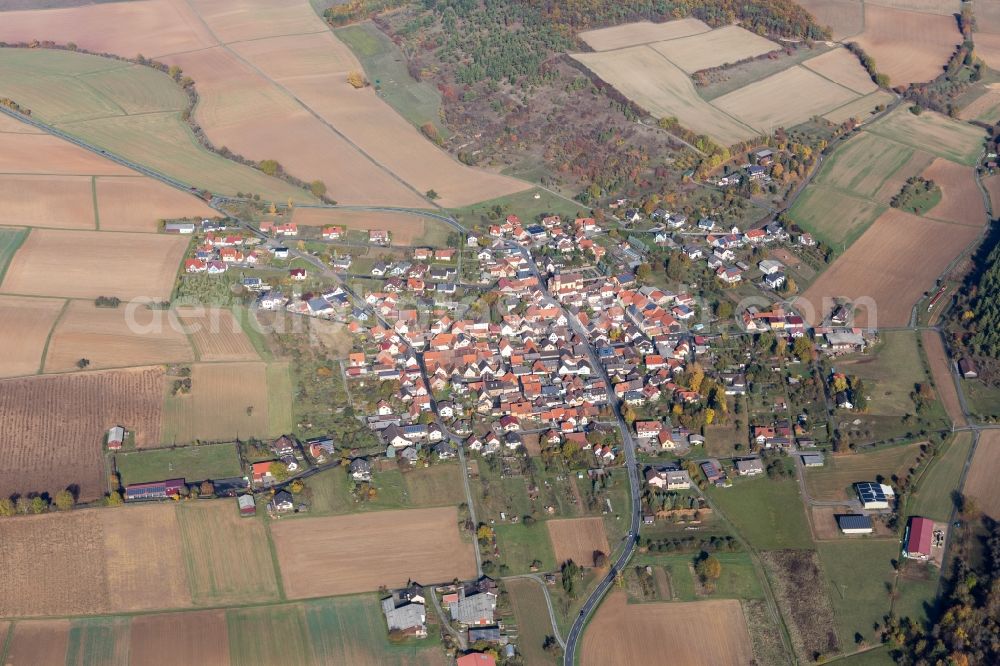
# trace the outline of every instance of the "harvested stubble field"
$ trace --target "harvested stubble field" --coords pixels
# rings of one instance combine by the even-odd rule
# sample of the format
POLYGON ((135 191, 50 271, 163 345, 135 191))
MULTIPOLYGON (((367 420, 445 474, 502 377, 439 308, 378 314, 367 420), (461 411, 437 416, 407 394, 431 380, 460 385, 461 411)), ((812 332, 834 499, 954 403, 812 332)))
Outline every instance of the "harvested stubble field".
POLYGON ((878 71, 889 75, 891 84, 895 86, 905 86, 915 82, 929 81, 942 73, 944 67, 955 48, 961 41, 956 20, 950 15, 930 14, 878 6, 865 2, 865 30, 854 39, 877 63, 878 71))
POLYGON ((10 263, 0 289, 7 293, 42 296, 57 296, 92 299, 101 296, 115 296, 123 300, 148 298, 158 302, 169 299, 180 262, 189 242, 183 237, 163 235, 34 229, 10 263))
POLYGON ((955 257, 979 237, 980 228, 935 221, 908 214, 895 209, 889 209, 795 301, 810 323, 816 324, 834 307, 834 298, 846 298, 856 303, 861 299, 869 299, 875 308, 862 307, 856 317, 856 326, 903 326, 908 322, 913 305, 955 257))
POLYGON ((856 196, 837 188, 830 187, 821 182, 813 182, 803 192, 789 211, 789 215, 795 223, 811 232, 817 240, 835 248, 842 248, 860 236, 887 209, 885 205, 867 198, 856 196), (836 211, 837 215, 831 215, 830 211, 836 211))
POLYGON ((976 182, 975 168, 961 165, 938 157, 923 173, 923 177, 934 182, 941 188, 942 194, 940 202, 925 214, 929 217, 964 224, 981 227, 988 221, 982 195, 976 182))
MULTIPOLYGON (((22 225, 32 227, 41 227, 95 230, 95 220, 92 187, 92 179, 88 176, 28 175, 7 174, 0 177, 0 224, 22 225)), ((0 148, 4 144, 3 135, 0 135, 0 148)))
POLYGON ((448 230, 441 228, 441 224, 419 215, 381 211, 356 211, 318 208, 296 207, 292 219, 300 226, 311 226, 341 225, 347 228, 361 230, 382 229, 390 231, 392 244, 409 246, 429 243, 428 236, 432 233, 438 236, 447 235, 448 230))
POLYGON ((158 232, 159 220, 193 217, 208 218, 217 217, 218 213, 201 200, 148 178, 114 178, 100 177, 95 180, 101 230, 112 231, 158 232))
MULTIPOLYGON (((165 386, 167 393, 164 406, 163 444, 186 443, 196 440, 209 441, 227 441, 254 436, 263 437, 280 434, 271 432, 269 417, 269 391, 265 362, 227 362, 223 363, 199 363, 192 366, 191 378, 192 386, 190 393, 170 395, 173 379, 168 377, 165 386)), ((289 395, 284 397, 285 402, 291 399, 289 395)))
POLYGON ((180 530, 183 556, 192 600, 198 605, 242 604, 275 600, 278 596, 278 583, 268 543, 268 534, 262 521, 241 518, 232 499, 209 502, 185 503, 176 507, 180 530))
POLYGON ((837 48, 803 62, 803 66, 836 83, 848 88, 856 93, 864 95, 875 92, 878 88, 866 71, 861 67, 858 58, 845 48, 837 48))
POLYGON ((220 610, 137 616, 132 619, 129 640, 130 644, 129 663, 134 666, 160 666, 167 654, 178 664, 208 664, 226 666, 230 663, 229 639, 225 612, 220 610))
MULTIPOLYGON (((866 198, 875 198, 894 175, 908 165, 915 152, 911 147, 868 132, 864 132, 851 139, 842 146, 827 160, 817 178, 817 182, 866 198)), ((927 164, 925 163, 907 175, 916 175, 927 164)), ((896 195, 903 182, 899 182, 899 187, 892 188, 892 195, 896 195)))
POLYGON ((961 11, 962 0, 866 0, 866 4, 925 13, 937 14, 947 16, 953 16, 961 11))
POLYGON ((828 455, 824 466, 819 468, 810 468, 805 470, 806 487, 811 498, 825 501, 855 499, 852 487, 853 482, 874 481, 878 475, 888 479, 897 474, 902 478, 909 474, 909 469, 915 465, 916 458, 920 453, 920 443, 886 447, 871 452, 836 455, 828 455))
POLYGON ((126 370, 105 371, 66 375, 18 378, 0 381, 0 432, 21 434, 0 450, 0 495, 6 496, 18 492, 55 492, 71 485, 78 485, 81 500, 93 500, 105 492, 105 473, 102 454, 103 441, 108 427, 122 425, 135 434, 136 442, 140 446, 159 441, 162 398, 163 372, 162 368, 138 368, 126 370))
MULTIPOLYGON (((422 193, 435 188, 443 206, 459 206, 525 189, 526 183, 464 166, 434 146, 379 98, 371 87, 357 91, 344 80, 347 71, 363 69, 351 52, 334 36, 306 0, 253 0, 223 7, 208 2, 188 3, 181 0, 148 0, 141 8, 96 6, 41 12, 10 12, 0 28, 0 40, 30 39, 40 33, 59 42, 73 41, 90 50, 131 56, 139 52, 182 67, 195 80, 208 109, 229 105, 233 113, 195 115, 213 143, 255 159, 275 159, 302 180, 323 179, 331 196, 343 203, 426 206, 422 193), (281 99, 280 104, 255 103, 239 109, 222 98, 219 86, 227 86, 230 72, 246 83, 239 89, 258 101, 281 99)), ((116 144, 125 151, 140 137, 135 125, 120 117, 112 124, 128 129, 116 144)), ((200 184, 236 185, 203 170, 206 152, 194 169, 200 184)), ((86 131, 103 141, 116 141, 106 127, 96 128, 87 123, 86 131)), ((259 187, 259 183, 242 187, 271 198, 278 187, 259 187)), ((163 166, 177 166, 180 155, 175 153, 163 166)), ((303 201, 301 189, 289 194, 303 201)), ((187 150, 189 160, 197 155, 187 150)))
POLYGON ((59 299, 43 299, 26 297, 0 296, 0 343, 6 351, 0 365, 0 377, 10 377, 36 374, 39 370, 49 333, 63 308, 65 302, 59 299))
POLYGON ((656 118, 676 117, 683 126, 699 133, 706 134, 723 144, 730 145, 756 135, 756 131, 724 113, 701 98, 698 94, 690 78, 683 71, 647 45, 599 53, 579 53, 571 56, 656 118))
POLYGON ((184 571, 178 526, 173 505, 124 506, 113 511, 92 509, 6 520, 0 528, 0 548, 6 565, 0 579, 7 591, 0 603, 0 613, 6 616, 62 615, 119 612, 189 606, 191 600, 184 571))
POLYGON ((1000 3, 989 1, 991 2, 980 2, 975 5, 976 30, 974 37, 977 55, 983 59, 987 65, 995 69, 1000 67, 1000 3))
POLYGON ((834 613, 828 596, 819 558, 815 550, 779 550, 760 553, 776 596, 779 607, 788 624, 793 646, 800 660, 811 661, 815 653, 828 654, 838 649, 839 642, 834 622, 834 613))
POLYGON ((0 133, 0 173, 46 176, 51 175, 66 175, 71 176, 85 174, 122 176, 135 175, 126 168, 56 137, 46 134, 10 131, 0 133))
POLYGON ((707 32, 653 43, 651 47, 688 74, 698 71, 741 61, 781 49, 780 45, 735 25, 728 25, 707 32))
POLYGON ((219 308, 192 308, 186 307, 176 309, 177 316, 194 344, 200 361, 244 361, 259 360, 259 356, 231 310, 219 308))
POLYGON ((994 83, 987 85, 985 91, 962 109, 959 114, 960 119, 966 121, 978 120, 986 123, 993 124, 1000 120, 1000 85, 994 83))
POLYGON ((688 18, 660 23, 642 21, 582 32, 577 36, 594 51, 604 51, 689 36, 710 31, 710 27, 699 19, 688 18))
POLYGON ((978 510, 994 519, 1000 519, 1000 495, 997 491, 997 479, 1000 475, 1000 456, 997 451, 1000 446, 1000 431, 994 430, 985 430, 980 433, 979 440, 962 491, 967 496, 974 500, 978 510))
POLYGON ((833 39, 838 41, 862 32, 864 28, 864 17, 863 6, 860 0, 797 0, 797 3, 810 12, 818 24, 831 29, 833 39))
POLYGON ((74 620, 71 625, 65 664, 75 666, 87 666, 91 664, 124 664, 128 662, 129 646, 129 618, 87 618, 74 620))
POLYGON ((850 119, 854 119, 859 122, 864 122, 872 116, 875 109, 880 105, 884 107, 891 103, 894 98, 892 94, 882 90, 864 96, 824 114, 823 118, 835 124, 840 124, 850 119))
POLYGON ((228 633, 231 649, 231 659, 237 664, 251 666, 267 666, 280 663, 310 665, 318 663, 313 652, 303 608, 299 605, 284 605, 230 610, 227 614, 228 633))
POLYGON ((45 372, 49 373, 78 371, 78 359, 85 358, 90 361, 88 369, 116 368, 188 362, 195 359, 189 342, 169 310, 151 310, 145 307, 97 308, 92 301, 73 300, 68 302, 65 310, 52 332, 45 359, 45 372))
POLYGON ((582 566, 593 566, 594 551, 601 551, 610 556, 610 549, 604 527, 603 519, 599 517, 549 520, 546 524, 556 557, 557 565, 570 559, 582 566))
MULTIPOLYGON (((816 115, 820 115, 857 99, 856 93, 823 77, 802 66, 796 66, 713 100, 713 105, 757 130, 762 135, 771 133, 778 128, 793 126, 816 115), (790 90, 797 91, 793 104, 787 96, 790 90)), ((856 62, 844 70, 849 74, 855 69, 862 70, 856 62)))
POLYGON ((475 574, 475 563, 471 544, 462 541, 458 529, 458 516, 456 507, 375 512, 357 515, 279 520, 271 525, 286 594, 290 599, 373 591, 384 585, 391 587, 402 585, 409 579, 427 583, 469 578, 475 574), (325 562, 324 566, 317 569, 316 562, 325 562))
POLYGON ((634 664, 666 664, 681 663, 691 666, 725 664, 750 664, 753 658, 748 631, 740 602, 736 600, 720 600, 678 603, 657 603, 627 604, 627 594, 616 590, 602 603, 584 634, 580 650, 580 663, 585 666, 624 666, 634 664), (664 650, 663 645, 670 645, 670 650, 664 650))
POLYGON ((38 621, 20 621, 14 626, 13 635, 6 654, 6 664, 10 666, 34 666, 38 664, 64 664, 69 640, 70 620, 40 620, 38 621))

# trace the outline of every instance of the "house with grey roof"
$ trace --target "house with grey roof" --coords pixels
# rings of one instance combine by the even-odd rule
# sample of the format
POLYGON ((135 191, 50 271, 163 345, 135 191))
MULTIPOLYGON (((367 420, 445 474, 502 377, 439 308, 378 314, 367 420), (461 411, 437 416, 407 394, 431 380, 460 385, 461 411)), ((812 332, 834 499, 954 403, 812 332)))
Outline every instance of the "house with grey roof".
POLYGON ((426 614, 424 604, 413 601, 400 600, 395 593, 381 601, 382 610, 386 619, 388 630, 400 632, 420 638, 426 637, 427 633, 426 626, 426 614))
POLYGON ((452 619, 464 625, 471 626, 493 625, 494 621, 494 611, 496 607, 496 594, 492 592, 477 592, 467 595, 464 589, 460 589, 456 599, 450 603, 449 608, 452 619))

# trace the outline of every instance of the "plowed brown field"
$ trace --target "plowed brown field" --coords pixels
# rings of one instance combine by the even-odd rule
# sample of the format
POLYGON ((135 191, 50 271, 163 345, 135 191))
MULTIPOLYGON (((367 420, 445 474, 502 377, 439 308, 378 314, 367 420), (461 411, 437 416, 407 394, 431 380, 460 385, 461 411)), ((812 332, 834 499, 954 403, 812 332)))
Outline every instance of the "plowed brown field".
POLYGON ((1000 495, 997 491, 996 479, 1000 476, 1000 456, 997 451, 1000 446, 1000 431, 994 430, 985 430, 980 433, 978 444, 962 490, 964 494, 972 498, 981 512, 994 519, 1000 519, 1000 495))
POLYGON ((598 550, 610 556, 610 550, 607 539, 602 518, 596 517, 553 520, 546 521, 547 527, 554 551, 557 563, 561 564, 569 559, 582 566, 593 566, 594 552, 598 550))
POLYGON ((230 662, 228 629, 224 610, 212 611, 197 611, 169 614, 136 616, 131 623, 129 663, 135 666, 161 666, 167 653, 177 664, 208 664, 220 666, 227 666, 230 662))
POLYGON ((719 664, 751 664, 753 656, 745 618, 739 600, 720 600, 679 603, 658 603, 628 604, 626 593, 615 590, 601 605, 585 631, 580 650, 580 663, 584 666, 629 666, 634 664, 655 665, 684 664, 688 666, 715 666, 719 664))
POLYGON ((951 361, 943 345, 940 335, 936 331, 926 330, 921 333, 924 350, 927 356, 932 376, 937 392, 948 415, 956 425, 963 427, 966 423, 966 419, 962 411, 951 368, 951 361))
POLYGON ((874 313, 865 305, 857 315, 856 324, 860 326, 902 326, 908 323, 913 305, 958 254, 967 248, 981 234, 977 227, 936 221, 889 209, 794 302, 812 324, 818 323, 834 306, 833 298, 846 298, 858 304, 874 304, 874 313))
POLYGON ((178 308, 176 312, 185 329, 191 337, 199 355, 200 361, 240 361, 259 360, 259 356, 238 322, 230 310, 218 308, 178 308))
POLYGON ((929 14, 877 6, 865 3, 865 31, 854 40, 876 61, 879 72, 888 74, 892 86, 905 86, 911 83, 928 81, 941 74, 955 47, 961 40, 956 21, 952 16, 929 14))
POLYGON ((987 218, 982 195, 975 181, 975 168, 964 166, 937 157, 921 176, 938 184, 942 191, 941 201, 925 214, 929 217, 979 227, 986 224, 987 218))
POLYGON ((347 516, 287 519, 272 524, 271 531, 274 539, 286 594, 290 599, 374 591, 383 585, 390 587, 404 585, 409 578, 425 584, 474 577, 476 568, 471 544, 461 541, 457 525, 457 510, 454 506, 441 508, 383 511, 347 516))
POLYGON ((80 499, 91 500, 100 496, 106 488, 102 449, 107 429, 115 425, 122 425, 135 434, 137 445, 159 440, 164 370, 160 368, 138 368, 127 370, 92 372, 70 375, 30 377, 0 381, 0 433, 15 433, 0 450, 0 497, 19 492, 55 492, 72 485, 79 486, 80 499))
POLYGON ((11 261, 0 289, 9 294, 95 298, 99 296, 114 296, 124 300, 148 298, 157 301, 169 299, 180 262, 188 244, 188 238, 163 235, 34 229, 11 261))
MULTIPOLYGON (((94 230, 95 224, 92 189, 92 179, 87 176, 0 175, 0 224, 39 227, 94 230)), ((2 147, 4 135, 0 134, 0 147, 2 147)))
POLYGON ((77 362, 83 357, 90 361, 89 369, 117 368, 193 361, 194 355, 188 340, 170 310, 151 310, 145 307, 96 308, 91 301, 70 301, 52 334, 45 361, 45 372, 65 372, 78 370, 77 362))
POLYGON ((40 367, 47 338, 65 302, 60 299, 43 299, 23 297, 0 296, 0 344, 5 351, 0 362, 0 377, 9 377, 36 374, 40 367))
POLYGON ((64 664, 69 641, 70 624, 69 620, 41 620, 39 621, 22 621, 17 623, 14 629, 13 637, 6 659, 7 666, 34 666, 40 664, 64 664))
POLYGON ((101 230, 114 231, 142 231, 155 232, 159 230, 158 220, 192 217, 211 218, 219 215, 200 199, 147 178, 96 178, 96 187, 101 230))

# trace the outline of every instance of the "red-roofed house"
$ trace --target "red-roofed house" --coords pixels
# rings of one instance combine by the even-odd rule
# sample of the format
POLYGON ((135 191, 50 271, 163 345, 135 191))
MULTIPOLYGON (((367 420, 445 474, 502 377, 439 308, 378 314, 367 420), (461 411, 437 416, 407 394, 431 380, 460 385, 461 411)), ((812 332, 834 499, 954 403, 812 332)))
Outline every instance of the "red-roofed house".
POLYGON ((494 657, 488 654, 482 653, 471 653, 461 656, 456 659, 456 666, 496 666, 496 661, 494 657))

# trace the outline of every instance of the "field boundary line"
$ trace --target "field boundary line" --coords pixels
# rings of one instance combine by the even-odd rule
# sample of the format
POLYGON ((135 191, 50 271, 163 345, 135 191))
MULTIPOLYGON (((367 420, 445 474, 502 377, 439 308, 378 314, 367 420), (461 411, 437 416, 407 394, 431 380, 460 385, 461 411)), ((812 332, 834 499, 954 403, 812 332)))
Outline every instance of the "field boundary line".
MULTIPOLYGON (((34 375, 43 375, 49 348, 54 332, 68 310, 71 299, 65 299, 63 304, 46 337, 40 358, 38 370, 34 375)), ((73 371, 67 371, 59 374, 69 374, 73 371)))
MULTIPOLYGON (((863 94, 856 91, 839 82, 832 79, 821 73, 806 66, 804 63, 812 59, 810 58, 787 69, 792 69, 795 67, 801 67, 807 71, 849 92, 856 97, 846 104, 850 104, 872 93, 863 94)), ((846 105, 845 103, 825 113, 830 113, 834 110, 846 105)), ((831 49, 820 56, 833 51, 836 49, 831 49)))
POLYGON ((284 584, 276 547, 271 530, 271 521, 267 519, 266 513, 261 515, 260 520, 264 521, 264 527, 267 541, 268 549, 275 575, 276 589, 279 602, 285 602, 289 601, 285 593, 284 584))
POLYGON ((92 175, 91 178, 91 186, 92 202, 94 215, 95 231, 100 231, 100 221, 98 200, 96 176, 92 175))
POLYGON ((16 623, 15 621, 9 621, 7 629, 2 644, 0 644, 0 663, 7 664, 7 656, 10 650, 13 640, 14 631, 16 623))
MULTIPOLYGON (((9 266, 31 233, 33 227, 0 226, 0 230, 5 229, 15 229, 23 232, 18 240, 12 245, 9 259, 5 262, 0 263, 0 287, 5 278, 9 266)), ((6 295, 18 295, 16 294, 8 294, 8 292, 2 292, 6 295)))

